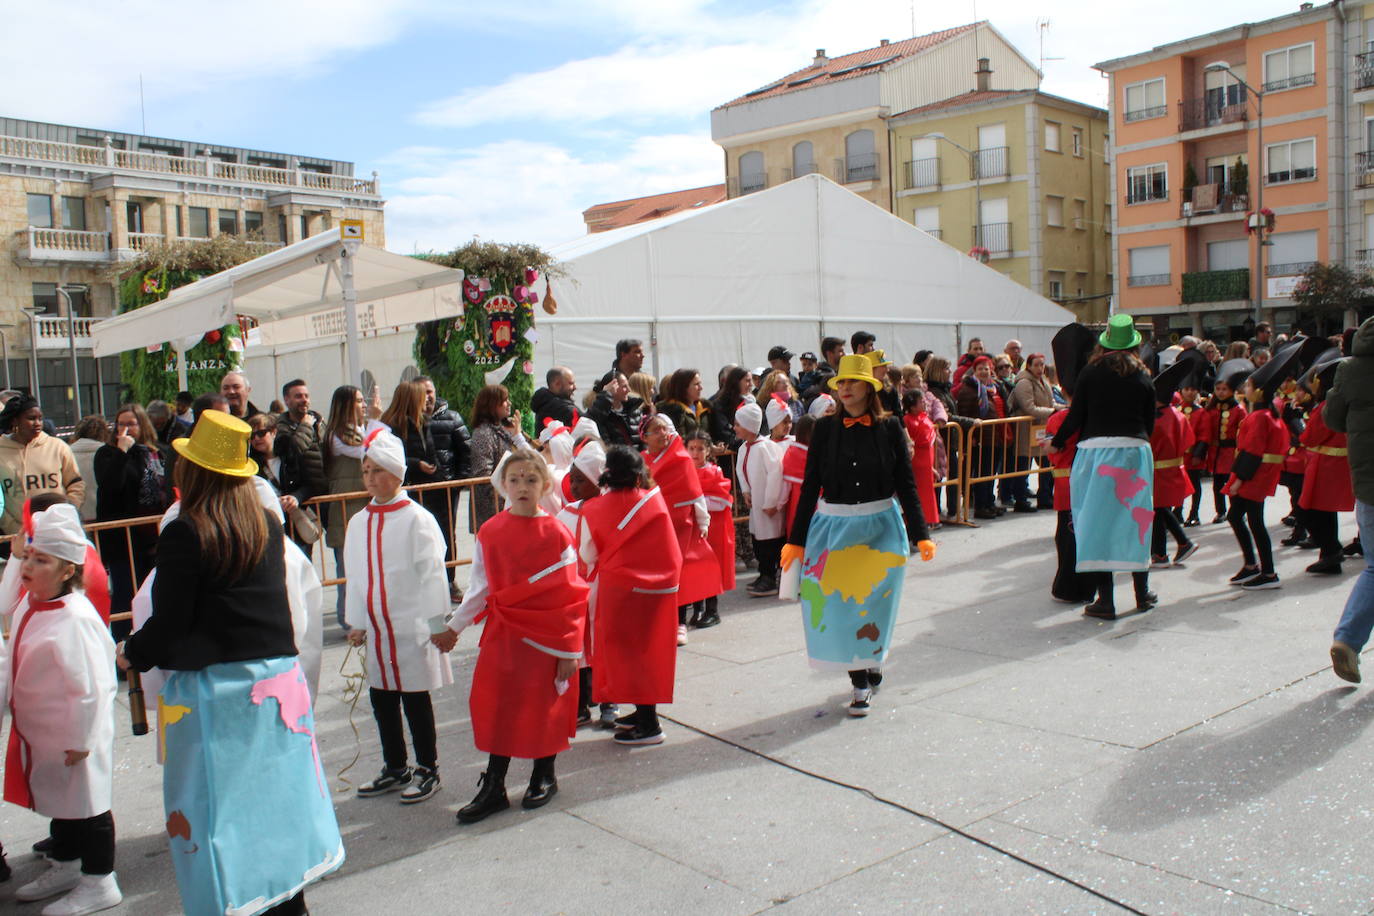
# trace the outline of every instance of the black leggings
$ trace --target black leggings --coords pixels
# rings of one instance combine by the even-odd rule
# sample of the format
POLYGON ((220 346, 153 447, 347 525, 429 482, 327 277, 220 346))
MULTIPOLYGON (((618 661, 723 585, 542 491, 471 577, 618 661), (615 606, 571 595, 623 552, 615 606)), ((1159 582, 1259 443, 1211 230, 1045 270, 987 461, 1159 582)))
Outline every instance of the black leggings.
POLYGON ((1202 493, 1202 474, 1201 470, 1195 469, 1188 469, 1187 474, 1193 487, 1193 492, 1189 509, 1188 516, 1189 520, 1197 520, 1199 516, 1199 510, 1202 493))
MULTIPOLYGON (((489 779, 503 784, 512 758, 505 756, 490 754, 486 773, 489 779)), ((556 755, 534 759, 532 780, 541 777, 553 780, 555 773, 555 767, 556 755)))
POLYGON ((370 688, 369 694, 380 737, 386 767, 390 770, 400 770, 406 767, 408 760, 401 720, 402 706, 409 726, 417 764, 428 769, 437 771, 437 748, 436 725, 429 691, 402 692, 370 688))
POLYGON ((1090 601, 1093 593, 1093 585, 1087 574, 1077 573, 1076 568, 1076 539, 1070 510, 1058 510, 1057 515, 1057 525, 1055 535, 1055 542, 1057 554, 1057 568, 1051 591, 1052 596, 1067 601, 1090 601))
POLYGON ((1224 492, 1224 488, 1228 481, 1230 476, 1229 472, 1226 473, 1214 472, 1212 478, 1212 489, 1213 493, 1215 510, 1219 515, 1227 513, 1226 495, 1224 492))
POLYGON ((263 911, 262 916, 303 916, 308 912, 305 904, 304 891, 302 890, 290 899, 267 910, 263 911))
POLYGON ((853 686, 858 689, 869 689, 877 687, 881 683, 883 675, 879 669, 859 669, 848 671, 853 686))
POLYGON ((1157 556, 1165 556, 1166 546, 1166 533, 1172 535, 1176 543, 1181 547, 1191 542, 1182 525, 1173 510, 1169 508, 1156 508, 1152 534, 1152 555, 1157 556))
POLYGON ((1319 547, 1321 558, 1340 557, 1342 553, 1342 546, 1339 541, 1337 512, 1308 509, 1299 509, 1298 518, 1300 526, 1304 526, 1319 547))
POLYGON ((107 875, 114 871, 115 846, 115 831, 112 813, 108 811, 102 814, 82 819, 53 819, 50 823, 50 835, 53 841, 51 856, 53 860, 63 862, 80 860, 82 874, 97 876, 107 875))
POLYGON ((1274 574, 1274 567, 1271 541, 1264 523, 1264 502, 1234 496, 1227 518, 1242 550, 1245 566, 1252 567, 1256 565, 1256 551, 1262 574, 1274 574))
POLYGON ((777 581, 782 550, 786 542, 785 537, 762 539, 754 537, 753 543, 760 576, 771 581, 777 581))
MULTIPOLYGON (((1095 582, 1095 586, 1097 601, 1109 607, 1115 607, 1114 592, 1114 578, 1111 572, 1100 571, 1086 574, 1095 582)), ((1131 573, 1136 600, 1138 604, 1142 603, 1144 597, 1148 592, 1148 571, 1131 573)))

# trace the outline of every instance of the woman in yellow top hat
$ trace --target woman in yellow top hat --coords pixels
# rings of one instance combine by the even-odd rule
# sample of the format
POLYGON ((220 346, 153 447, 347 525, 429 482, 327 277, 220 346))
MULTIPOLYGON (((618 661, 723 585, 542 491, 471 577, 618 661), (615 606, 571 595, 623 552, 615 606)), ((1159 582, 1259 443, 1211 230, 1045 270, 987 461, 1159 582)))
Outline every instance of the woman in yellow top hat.
POLYGON ((161 738, 165 748, 164 793, 169 841, 185 912, 304 914, 304 887, 337 868, 343 862, 343 848, 315 742, 310 696, 299 665, 286 589, 282 529, 274 516, 261 507, 252 480, 258 465, 246 456, 250 426, 225 412, 205 410, 189 437, 172 442, 181 457, 173 471, 180 498, 178 517, 165 525, 158 542, 151 618, 119 648, 118 663, 144 672, 155 666, 171 673, 159 697, 161 738))
POLYGON ((782 557, 783 568, 802 562, 800 594, 808 655, 814 667, 848 670, 854 692, 848 711, 854 716, 867 716, 874 688, 882 681, 881 666, 889 651, 911 547, 915 544, 926 562, 935 556, 935 545, 930 541, 912 472, 902 425, 880 402, 881 384, 873 372, 874 361, 863 355, 842 356, 836 376, 828 382, 841 406, 835 414, 819 419, 814 427, 796 514, 782 557))

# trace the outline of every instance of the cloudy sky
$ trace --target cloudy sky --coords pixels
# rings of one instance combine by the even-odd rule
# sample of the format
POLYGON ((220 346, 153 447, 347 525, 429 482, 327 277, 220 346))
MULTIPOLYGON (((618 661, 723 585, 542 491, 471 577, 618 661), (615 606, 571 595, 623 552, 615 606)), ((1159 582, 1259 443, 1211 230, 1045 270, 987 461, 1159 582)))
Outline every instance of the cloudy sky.
POLYGON ((1119 0, 1108 5, 1092 0, 797 0, 788 4, 756 0, 505 0, 244 0, 214 5, 157 0, 32 2, 0 0, 8 34, 35 40, 8 43, 0 64, 0 84, 9 88, 0 114, 111 130, 142 131, 138 78, 143 80, 148 134, 354 161, 360 174, 378 170, 387 199, 388 248, 398 251, 449 249, 471 237, 552 245, 582 235, 581 211, 591 204, 722 181, 724 159, 709 137, 709 109, 808 63, 818 46, 835 55, 986 18, 1034 61, 1041 55, 1038 19, 1046 18, 1044 90, 1106 107, 1106 83, 1091 64, 1181 38, 1296 10, 1298 4, 1119 0))

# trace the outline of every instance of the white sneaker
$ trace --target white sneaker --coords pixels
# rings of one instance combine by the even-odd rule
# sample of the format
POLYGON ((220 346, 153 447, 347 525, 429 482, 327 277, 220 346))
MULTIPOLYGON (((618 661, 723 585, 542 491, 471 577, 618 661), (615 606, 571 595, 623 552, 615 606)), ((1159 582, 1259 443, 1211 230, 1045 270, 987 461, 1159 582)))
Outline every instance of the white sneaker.
POLYGON ((688 637, 686 625, 679 625, 677 629, 677 645, 680 647, 688 644, 688 637))
POLYGON ((99 876, 81 875, 78 884, 70 893, 45 907, 41 912, 41 916, 83 916, 115 907, 122 902, 122 894, 117 884, 114 873, 99 876))
POLYGON ((853 699, 851 703, 848 707, 849 715, 856 717, 863 717, 868 715, 870 707, 870 702, 872 695, 872 690, 868 688, 853 688, 853 699))
POLYGON ((18 888, 15 892, 15 898, 21 901, 35 901, 52 897, 76 887, 82 878, 79 859, 65 862, 49 860, 49 868, 35 880, 18 888))

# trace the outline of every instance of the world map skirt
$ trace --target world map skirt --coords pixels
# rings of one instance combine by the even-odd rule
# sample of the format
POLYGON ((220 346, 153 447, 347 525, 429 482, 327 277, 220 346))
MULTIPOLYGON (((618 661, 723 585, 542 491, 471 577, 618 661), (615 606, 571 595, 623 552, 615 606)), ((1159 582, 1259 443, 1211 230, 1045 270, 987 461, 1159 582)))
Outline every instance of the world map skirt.
POLYGON ((877 669, 888 656, 910 549, 900 509, 892 498, 859 504, 832 504, 821 499, 808 529, 799 593, 808 655, 813 668, 851 670, 877 669))
POLYGON ((1098 437, 1079 441, 1072 466, 1070 490, 1073 522, 1077 544, 1077 572, 1146 571, 1150 564, 1150 537, 1154 519, 1153 496, 1153 456, 1149 444, 1141 439, 1129 437, 1098 437))
POLYGON ((184 912, 191 914, 227 914, 252 916, 283 902, 343 863, 344 851, 316 744, 310 696, 301 668, 293 656, 214 665, 201 670, 171 672, 159 698, 159 739, 165 746, 164 798, 170 847, 184 912))

